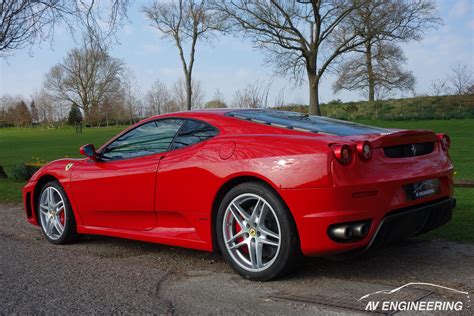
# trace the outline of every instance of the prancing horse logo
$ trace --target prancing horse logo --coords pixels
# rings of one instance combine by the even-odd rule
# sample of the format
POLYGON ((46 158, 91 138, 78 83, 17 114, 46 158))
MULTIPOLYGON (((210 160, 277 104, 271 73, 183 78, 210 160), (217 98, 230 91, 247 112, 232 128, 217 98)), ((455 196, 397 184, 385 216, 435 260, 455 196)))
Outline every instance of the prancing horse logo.
POLYGON ((415 144, 412 144, 411 146, 411 150, 413 154, 413 156, 416 156, 416 148, 415 144))

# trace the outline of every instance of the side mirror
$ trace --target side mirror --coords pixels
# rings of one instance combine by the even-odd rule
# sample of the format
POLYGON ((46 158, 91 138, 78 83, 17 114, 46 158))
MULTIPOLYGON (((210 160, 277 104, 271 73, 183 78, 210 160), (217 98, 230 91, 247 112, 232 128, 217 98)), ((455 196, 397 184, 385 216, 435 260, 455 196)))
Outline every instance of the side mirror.
POLYGON ((89 157, 95 160, 97 158, 97 154, 95 150, 95 148, 93 144, 87 144, 80 147, 80 153, 85 156, 89 157))

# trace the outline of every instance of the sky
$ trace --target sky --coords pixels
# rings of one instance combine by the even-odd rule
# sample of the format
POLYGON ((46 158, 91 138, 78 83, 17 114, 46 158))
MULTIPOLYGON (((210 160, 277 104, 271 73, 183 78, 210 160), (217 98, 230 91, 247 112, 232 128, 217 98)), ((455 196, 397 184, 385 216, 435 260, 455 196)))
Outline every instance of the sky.
MULTIPOLYGON (((283 91, 285 102, 308 103, 308 89, 305 83, 300 86, 295 85, 290 79, 275 75, 275 69, 264 64, 261 51, 255 50, 249 41, 229 36, 220 36, 211 44, 198 44, 193 76, 200 81, 204 92, 205 100, 211 100, 218 88, 227 103, 231 103, 235 91, 258 81, 263 84, 271 84, 270 100, 273 100, 283 91)), ((443 18, 443 25, 427 34, 423 40, 401 45, 407 58, 406 69, 410 69, 416 77, 416 92, 420 94, 429 93, 431 81, 446 77, 451 67, 458 63, 465 64, 472 68, 474 64, 474 9, 472 0, 438 0, 439 15, 443 18)), ((156 78, 170 86, 182 76, 182 70, 176 48, 172 42, 161 37, 158 31, 154 29, 141 11, 142 7, 151 1, 136 0, 130 8, 128 14, 129 23, 118 31, 118 43, 112 47, 110 54, 124 61, 136 76, 137 85, 144 95, 156 78)), ((28 99, 42 87, 44 76, 51 67, 63 59, 67 52, 77 45, 66 29, 58 28, 53 43, 45 43, 21 50, 15 51, 13 55, 1 60, 0 71, 0 95, 8 94, 13 96, 21 95, 28 99)), ((320 90, 320 102, 326 102, 336 99, 347 101, 363 100, 364 96, 357 92, 342 92, 334 94, 331 87, 335 79, 333 75, 328 75, 322 79, 320 90)), ((411 93, 393 95, 400 97, 410 97, 411 93)))

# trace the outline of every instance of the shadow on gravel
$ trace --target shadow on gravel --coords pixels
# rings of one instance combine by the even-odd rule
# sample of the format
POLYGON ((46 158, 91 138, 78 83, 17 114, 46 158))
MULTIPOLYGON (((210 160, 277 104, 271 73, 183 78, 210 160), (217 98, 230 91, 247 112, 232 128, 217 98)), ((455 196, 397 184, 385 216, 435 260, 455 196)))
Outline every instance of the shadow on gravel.
MULTIPOLYGON (((346 259, 334 258, 323 258, 303 257, 295 272, 283 278, 282 281, 295 281, 322 277, 352 280, 359 279, 371 279, 377 281, 388 279, 417 278, 418 276, 433 275, 438 266, 443 264, 454 265, 457 260, 470 259, 474 258, 472 253, 461 253, 451 249, 454 243, 448 243, 444 245, 442 241, 429 241, 413 239, 409 239, 402 242, 391 245, 384 248, 368 252, 356 257, 346 259)), ((187 249, 136 241, 108 237, 87 235, 83 237, 75 246, 102 258, 121 258, 145 255, 165 263, 171 263, 170 268, 182 270, 193 265, 195 269, 202 269, 220 272, 231 272, 221 255, 217 253, 208 253, 187 249), (196 262, 206 266, 195 266, 196 262), (175 262, 179 266, 174 266, 175 262)))

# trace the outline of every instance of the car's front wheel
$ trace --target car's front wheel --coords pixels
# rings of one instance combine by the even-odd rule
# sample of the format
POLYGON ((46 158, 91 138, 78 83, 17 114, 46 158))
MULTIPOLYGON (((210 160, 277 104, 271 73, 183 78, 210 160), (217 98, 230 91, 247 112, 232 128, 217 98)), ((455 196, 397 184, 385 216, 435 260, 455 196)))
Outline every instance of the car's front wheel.
POLYGON ((75 218, 68 198, 62 186, 57 181, 47 182, 41 190, 38 201, 38 212, 40 225, 44 236, 50 242, 54 244, 64 244, 74 241, 77 237, 75 218))
POLYGON ((229 191, 223 199, 218 212, 216 223, 217 238, 220 250, 233 269, 241 275, 250 279, 263 281, 273 279, 281 276, 288 272, 294 265, 299 253, 298 235, 292 218, 287 208, 274 191, 265 185, 255 182, 241 183, 229 191))

